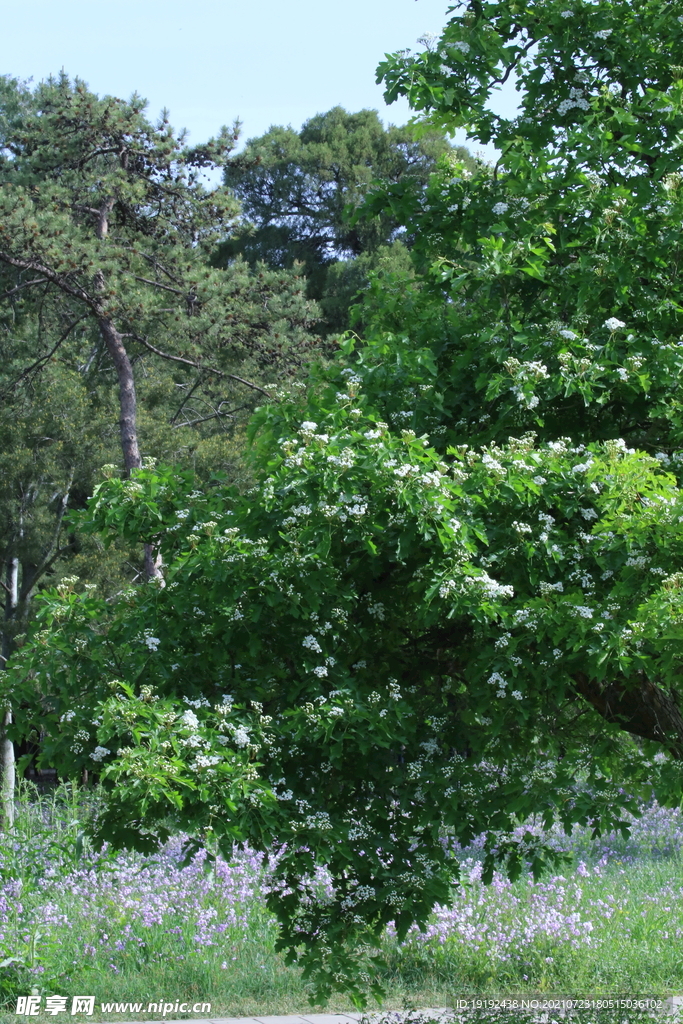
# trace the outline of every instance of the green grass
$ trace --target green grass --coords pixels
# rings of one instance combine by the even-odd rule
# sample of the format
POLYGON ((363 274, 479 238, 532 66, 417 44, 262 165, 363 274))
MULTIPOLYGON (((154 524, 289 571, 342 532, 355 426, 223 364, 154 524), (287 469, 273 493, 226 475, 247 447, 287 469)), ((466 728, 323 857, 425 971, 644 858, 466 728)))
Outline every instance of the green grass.
MULTIPOLYGON (((353 1010, 351 1002, 336 996, 327 1007, 312 1008, 297 969, 287 967, 275 949, 276 930, 260 899, 253 864, 231 877, 229 893, 224 879, 198 870, 189 876, 160 862, 156 876, 147 858, 111 854, 95 866, 82 833, 96 799, 67 787, 43 797, 23 786, 14 836, 0 837, 0 905, 5 898, 0 952, 7 962, 0 971, 4 1007, 0 1022, 18 1021, 13 1011, 16 995, 30 993, 95 996, 96 1012, 89 1020, 159 1019, 160 1013, 100 1013, 100 1002, 211 1002, 210 1017, 353 1010), (227 925, 220 933, 212 929, 217 921, 227 925)), ((385 1010, 408 1010, 428 1006, 452 1006, 465 997, 555 996, 663 996, 683 992, 683 861, 672 843, 662 845, 654 834, 648 849, 619 861, 619 849, 597 867, 589 844, 578 837, 576 862, 559 876, 534 884, 528 877, 484 887, 477 879, 476 858, 465 863, 465 882, 450 913, 443 912, 443 932, 427 938, 414 935, 401 947, 388 937, 385 1010)), ((631 1021, 641 1016, 591 1012, 571 1019, 631 1021)), ((526 1019, 518 1012, 510 1017, 467 1014, 466 1021, 526 1019)), ((36 1022, 73 1018, 68 1012, 55 1017, 40 1013, 36 1022)))

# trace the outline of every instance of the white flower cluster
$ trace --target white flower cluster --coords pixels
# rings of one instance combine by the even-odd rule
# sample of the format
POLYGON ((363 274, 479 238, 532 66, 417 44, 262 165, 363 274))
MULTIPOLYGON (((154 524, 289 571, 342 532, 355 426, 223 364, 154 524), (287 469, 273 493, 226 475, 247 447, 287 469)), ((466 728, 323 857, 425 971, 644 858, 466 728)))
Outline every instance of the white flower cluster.
POLYGON ((198 698, 193 700, 185 696, 182 699, 183 703, 187 704, 190 707, 196 708, 205 707, 210 707, 210 702, 204 697, 198 698))
POLYGON ((211 768, 221 761, 220 755, 207 755, 199 754, 195 756, 194 765, 197 768, 211 768))
POLYGON ((111 753, 111 752, 108 748, 98 745, 95 749, 90 755, 91 759, 92 759, 96 762, 101 762, 105 757, 111 753))
POLYGON ((491 599, 506 598, 510 598, 514 596, 514 588, 510 585, 504 585, 490 577, 487 573, 483 572, 479 577, 466 576, 464 581, 466 585, 479 587, 483 590, 484 596, 491 599))
POLYGON ((498 672, 494 672, 488 679, 487 681, 490 685, 494 685, 498 687, 497 692, 497 696, 500 698, 505 696, 505 689, 507 685, 507 682, 503 676, 498 672))
POLYGON ((492 207, 492 211, 495 215, 499 216, 504 214, 509 208, 509 204, 504 202, 498 202, 492 207))
POLYGON ((390 678, 388 685, 389 695, 391 699, 396 701, 401 698, 401 691, 395 678, 390 678))
POLYGON ((160 639, 151 635, 147 630, 144 636, 144 642, 151 652, 156 652, 160 644, 160 639))
POLYGON ((455 50, 459 51, 465 55, 469 53, 471 48, 469 44, 465 41, 460 40, 454 43, 450 44, 449 48, 455 50))
POLYGON ((349 448, 345 448, 338 456, 331 455, 327 456, 327 462, 341 469, 345 469, 352 468, 355 463, 355 458, 353 450, 349 448))
POLYGON ((332 830, 333 826, 328 812, 320 811, 312 815, 307 816, 304 823, 306 828, 323 831, 328 831, 332 830))
POLYGON ((604 322, 604 326, 613 332, 621 328, 625 328, 625 323, 621 321, 615 317, 611 317, 604 322))
POLYGON ((440 487, 442 483, 442 478, 440 473, 432 471, 422 474, 420 478, 420 482, 428 486, 436 487, 440 487))
POLYGON ((491 472, 495 474, 505 475, 506 471, 501 463, 494 458, 486 451, 482 456, 482 464, 491 472))
POLYGON ((632 555, 627 558, 625 564, 626 566, 638 568, 645 568, 649 563, 651 559, 645 555, 632 555))
POLYGON ((565 114, 568 110, 577 107, 584 110, 588 110, 590 105, 584 96, 584 90, 573 87, 570 89, 569 96, 558 104, 557 110, 561 115, 565 114))
POLYGON ((248 730, 243 726, 232 727, 232 738, 235 745, 242 748, 247 746, 250 742, 250 736, 248 730))
POLYGON ((564 590, 563 583, 559 581, 553 584, 546 582, 540 582, 539 586, 539 590, 542 596, 548 596, 553 592, 562 593, 564 590))
POLYGON ((316 653, 322 653, 322 649, 317 639, 314 635, 307 635, 302 642, 302 646, 316 653))

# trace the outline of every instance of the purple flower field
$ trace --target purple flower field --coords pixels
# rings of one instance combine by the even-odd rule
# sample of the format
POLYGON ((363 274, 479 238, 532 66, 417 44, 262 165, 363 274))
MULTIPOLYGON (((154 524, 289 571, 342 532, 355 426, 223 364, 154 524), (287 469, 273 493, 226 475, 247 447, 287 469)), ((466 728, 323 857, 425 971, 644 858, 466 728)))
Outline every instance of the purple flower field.
MULTIPOLYGON (((286 968, 274 951, 275 927, 264 905, 263 892, 269 881, 260 855, 237 852, 231 862, 208 863, 204 852, 182 867, 182 841, 179 837, 154 856, 104 851, 100 856, 79 845, 80 821, 73 808, 54 800, 22 812, 16 841, 0 846, 0 956, 13 962, 5 967, 3 987, 6 1000, 28 984, 62 994, 86 988, 107 998, 147 998, 172 984, 179 999, 196 992, 226 1013, 285 1012, 306 1007, 306 991, 293 968, 286 968)), ((481 883, 481 843, 458 852, 463 877, 450 907, 438 908, 426 932, 413 931, 399 947, 390 928, 385 942, 389 971, 386 985, 395 1006, 408 996, 415 1005, 447 1005, 448 998, 472 992, 629 992, 660 994, 683 991, 683 868, 679 855, 683 838, 683 814, 653 805, 635 822, 629 839, 613 834, 592 842, 589 830, 576 828, 569 838, 560 831, 550 833, 553 846, 575 855, 571 867, 535 882, 529 875, 512 882, 498 873, 489 887, 481 883)))

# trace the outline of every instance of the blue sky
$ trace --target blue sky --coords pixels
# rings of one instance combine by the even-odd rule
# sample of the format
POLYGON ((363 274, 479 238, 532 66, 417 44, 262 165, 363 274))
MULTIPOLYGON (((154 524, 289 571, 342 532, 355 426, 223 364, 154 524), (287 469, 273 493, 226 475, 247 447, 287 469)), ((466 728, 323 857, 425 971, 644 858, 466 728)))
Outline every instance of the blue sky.
POLYGON ((187 127, 193 142, 200 142, 237 117, 243 122, 243 138, 261 134, 272 124, 289 124, 298 129, 304 120, 337 104, 351 111, 375 108, 386 123, 404 124, 411 114, 403 100, 387 108, 375 79, 375 68, 385 53, 404 48, 421 49, 415 42, 424 31, 438 33, 447 20, 447 0, 251 0, 202 0, 201 4, 183 0, 28 0, 23 4, 8 5, 3 12, 0 73, 39 80, 62 69, 85 80, 94 92, 128 98, 134 90, 148 98, 150 115, 156 116, 164 105, 169 108, 174 127, 187 127))

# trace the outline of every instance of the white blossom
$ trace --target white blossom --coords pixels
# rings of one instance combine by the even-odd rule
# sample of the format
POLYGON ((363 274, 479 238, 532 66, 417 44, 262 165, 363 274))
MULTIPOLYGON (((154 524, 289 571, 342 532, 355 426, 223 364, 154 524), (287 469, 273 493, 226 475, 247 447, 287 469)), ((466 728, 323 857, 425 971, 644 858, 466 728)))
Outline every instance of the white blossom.
POLYGON ((302 642, 302 646, 316 653, 322 653, 322 649, 318 641, 314 635, 307 635, 302 642))
POLYGON ((103 746, 98 745, 95 749, 90 755, 91 759, 97 762, 101 762, 104 758, 112 752, 109 749, 103 746))
POLYGON ((248 745, 250 740, 249 734, 247 730, 244 726, 240 725, 234 729, 233 736, 232 734, 233 742, 239 747, 244 747, 248 745))
POLYGON ((181 721, 185 727, 195 730, 199 727, 199 721, 195 713, 192 710, 188 709, 181 715, 181 721))
POLYGON ((616 331, 617 329, 625 327, 625 323, 621 321, 615 317, 611 317, 604 322, 604 326, 608 328, 611 331, 616 331))

